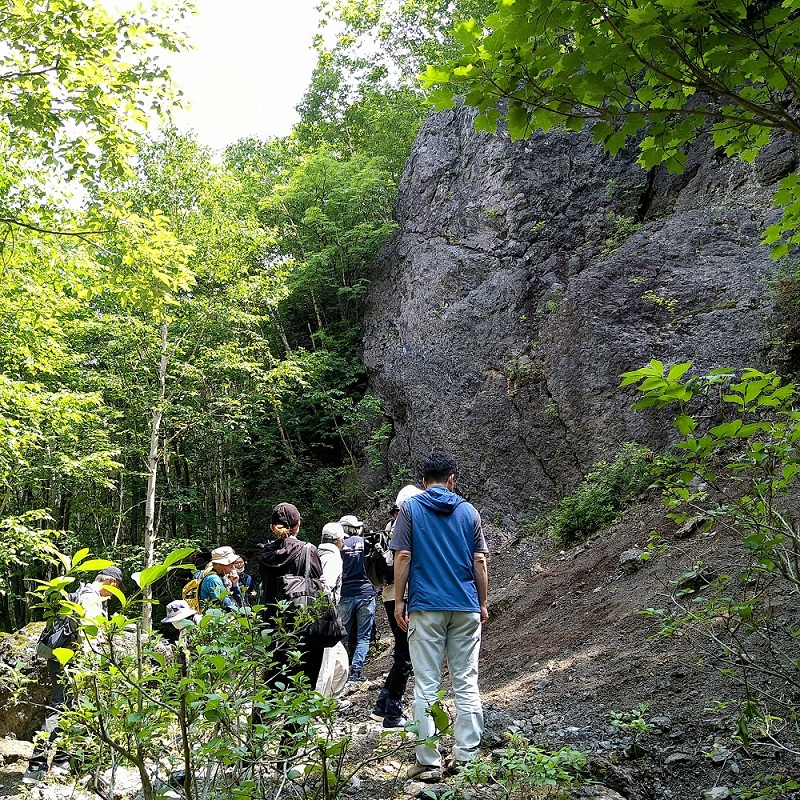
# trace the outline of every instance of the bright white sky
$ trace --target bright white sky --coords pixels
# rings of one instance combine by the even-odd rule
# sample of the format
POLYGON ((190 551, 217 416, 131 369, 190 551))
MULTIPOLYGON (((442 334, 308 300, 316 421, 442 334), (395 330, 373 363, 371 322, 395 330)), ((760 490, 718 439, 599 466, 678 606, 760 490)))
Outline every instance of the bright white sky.
POLYGON ((195 0, 198 14, 189 20, 187 27, 194 50, 174 56, 172 76, 184 93, 184 102, 190 109, 176 114, 175 123, 183 130, 193 129, 202 143, 219 150, 240 138, 250 136, 262 138, 287 134, 297 118, 295 109, 308 85, 316 59, 311 43, 318 26, 317 0, 195 0))

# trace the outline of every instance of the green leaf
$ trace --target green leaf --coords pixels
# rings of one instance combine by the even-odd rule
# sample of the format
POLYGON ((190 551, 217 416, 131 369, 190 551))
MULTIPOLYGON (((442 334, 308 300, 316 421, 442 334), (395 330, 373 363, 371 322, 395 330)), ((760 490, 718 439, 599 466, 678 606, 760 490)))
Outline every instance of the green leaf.
POLYGON ((620 131, 613 134, 606 139, 604 143, 605 148, 612 156, 616 156, 621 148, 625 145, 626 137, 625 133, 620 131))
POLYGON ((614 129, 612 125, 603 120, 596 121, 592 127, 593 139, 596 144, 603 142, 614 133, 614 129))
POLYGON ((743 424, 741 419, 737 419, 728 423, 724 423, 720 425, 711 428, 710 433, 719 438, 729 438, 735 436, 737 432, 743 424))
POLYGON ((167 574, 168 568, 162 564, 156 564, 138 573, 134 573, 133 578, 138 584, 142 590, 167 574))
POLYGON ((58 661, 63 666, 67 663, 75 656, 75 652, 71 649, 67 648, 56 648, 53 650, 53 654, 58 661))
MULTIPOLYGON (((196 551, 194 548, 182 548, 177 550, 176 550, 169 553, 162 563, 164 566, 169 567, 186 558, 196 551)), ((192 565, 181 565, 181 567, 192 567, 192 565)))
POLYGON ((697 426, 696 420, 692 417, 687 415, 680 415, 674 419, 674 423, 678 428, 681 434, 685 436, 689 435, 694 432, 697 426))
POLYGON ((443 111, 451 109, 455 107, 455 101, 453 91, 445 87, 441 87, 428 92, 427 97, 427 102, 434 107, 436 111, 443 111))
POLYGON ((207 656, 207 660, 212 664, 217 672, 221 674, 224 673, 228 665, 228 661, 224 657, 220 656, 207 656))
POLYGON ((430 712, 437 734, 443 734, 448 731, 450 724, 450 718, 440 702, 436 701, 431 705, 430 712))
POLYGON ((722 396, 724 401, 744 407, 745 403, 743 398, 739 395, 727 394, 722 396))
POLYGON ((114 562, 106 559, 92 559, 81 563, 80 570, 83 571, 100 571, 106 568, 114 565, 114 562))
POLYGON ((513 142, 526 137, 529 134, 530 126, 528 111, 522 104, 511 102, 509 106, 506 117, 508 129, 513 142))
POLYGON ((667 378, 667 382, 676 382, 691 368, 693 363, 692 361, 689 361, 676 364, 671 366, 667 378))
POLYGON ((108 592, 117 599, 121 603, 123 608, 127 606, 127 600, 123 592, 118 588, 109 584, 105 584, 104 590, 108 592))
POLYGON ((639 386, 640 391, 651 391, 655 389, 664 389, 667 385, 664 379, 660 377, 648 377, 639 386))
POLYGON ((425 71, 420 77, 423 87, 428 88, 439 84, 446 83, 452 78, 452 70, 448 68, 438 67, 429 65, 425 71))

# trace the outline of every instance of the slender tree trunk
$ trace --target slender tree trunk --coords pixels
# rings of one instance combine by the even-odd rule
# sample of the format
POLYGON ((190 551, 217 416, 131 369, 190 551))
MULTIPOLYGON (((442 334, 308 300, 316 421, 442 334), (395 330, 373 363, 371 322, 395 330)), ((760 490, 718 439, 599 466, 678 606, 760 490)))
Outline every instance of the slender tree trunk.
POLYGON ((176 514, 177 508, 174 501, 176 493, 175 488, 176 481, 179 489, 179 461, 176 456, 176 445, 165 449, 164 458, 164 463, 165 477, 167 489, 167 497, 172 498, 173 501, 170 506, 169 513, 169 535, 168 540, 174 541, 177 537, 177 525, 176 514))
POLYGON ((314 291, 312 290, 310 293, 317 323, 319 331, 323 330, 323 324, 319 308, 314 291))
MULTIPOLYGON (((158 373, 158 394, 151 418, 150 429, 150 445, 147 462, 147 473, 148 477, 145 507, 145 522, 144 541, 145 569, 153 566, 156 540, 156 491, 159 456, 160 433, 163 416, 163 408, 166 392, 166 378, 168 359, 168 323, 165 319, 161 328, 161 346, 158 373)), ((143 607, 142 628, 149 633, 152 628, 152 604, 146 601, 143 607)), ((145 589, 145 600, 152 600, 152 584, 145 589)))
POLYGON ((280 416, 276 410, 275 415, 281 439, 287 448, 289 458, 292 462, 296 462, 296 457, 290 441, 287 436, 280 416))
POLYGON ((220 543, 226 542, 229 531, 230 497, 227 485, 224 457, 222 442, 218 440, 215 449, 215 513, 217 536, 220 543))
POLYGON ((277 321, 275 321, 275 326, 281 340, 285 348, 287 354, 291 353, 291 349, 287 338, 284 330, 281 324, 277 321))
POLYGON ((125 516, 124 511, 125 485, 123 468, 119 471, 118 490, 118 517, 117 526, 113 542, 114 549, 116 548, 119 542, 125 516))
MULTIPOLYGON (((189 500, 181 503, 180 509, 183 528, 183 535, 189 537, 193 535, 192 513, 195 505, 189 500)), ((192 477, 188 460, 185 456, 181 455, 181 460, 183 468, 182 495, 188 498, 191 498, 192 477)))

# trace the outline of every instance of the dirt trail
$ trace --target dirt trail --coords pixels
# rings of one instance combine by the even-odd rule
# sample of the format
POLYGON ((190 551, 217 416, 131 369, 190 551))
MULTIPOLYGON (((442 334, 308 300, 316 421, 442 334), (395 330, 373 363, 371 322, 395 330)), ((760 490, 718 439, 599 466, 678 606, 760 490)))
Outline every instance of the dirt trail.
MULTIPOLYGON (((481 661, 481 687, 486 710, 486 748, 502 745, 506 731, 519 731, 541 746, 554 749, 569 745, 590 754, 595 778, 631 800, 702 800, 706 789, 744 785, 754 774, 800 775, 800 760, 789 754, 777 759, 753 760, 733 741, 731 713, 710 710, 731 691, 710 668, 698 663, 703 654, 689 637, 655 638, 655 624, 638 613, 641 609, 668 605, 670 582, 697 558, 726 564, 740 551, 736 540, 699 533, 670 547, 630 574, 621 569, 620 556, 632 548, 644 548, 652 530, 670 540, 675 529, 659 502, 629 510, 617 525, 578 547, 559 553, 547 543, 526 539, 495 545, 490 564, 490 619, 484 634, 481 661), (646 702, 646 717, 655 722, 654 732, 641 739, 646 755, 630 760, 629 738, 610 725, 610 712, 628 711, 646 702)), ((354 752, 368 751, 381 735, 379 727, 367 718, 390 662, 390 636, 382 608, 378 608, 383 649, 364 669, 370 681, 354 689, 349 697, 354 705, 341 716, 342 730, 354 735, 354 752)), ((396 760, 367 769, 360 788, 352 793, 358 800, 402 795, 403 765, 396 760)), ((10 763, 0 769, 0 797, 24 796, 21 765, 10 763)))

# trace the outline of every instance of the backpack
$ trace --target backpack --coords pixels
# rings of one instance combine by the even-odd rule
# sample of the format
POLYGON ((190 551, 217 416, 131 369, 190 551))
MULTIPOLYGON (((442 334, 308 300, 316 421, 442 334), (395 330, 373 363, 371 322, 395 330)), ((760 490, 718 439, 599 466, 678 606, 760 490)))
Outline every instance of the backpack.
POLYGON ((310 643, 319 647, 331 647, 348 635, 344 627, 336 607, 325 590, 321 580, 310 575, 311 567, 311 549, 313 545, 306 543, 303 549, 302 575, 284 575, 279 578, 278 589, 281 598, 287 600, 291 609, 298 610, 313 606, 316 612, 313 618, 303 631, 305 636, 310 643))
POLYGON ((373 585, 380 587, 392 584, 394 579, 393 553, 389 547, 389 538, 386 531, 376 531, 369 552, 364 555, 364 566, 367 577, 373 585))
MULTIPOLYGON (((55 617, 48 622, 39 637, 36 649, 37 656, 45 660, 55 659, 54 650, 61 648, 70 648, 76 639, 79 626, 79 619, 73 615, 55 617)), ((68 595, 69 600, 75 602, 78 595, 77 591, 68 595)))
POLYGON ((213 566, 211 563, 202 571, 196 572, 193 577, 184 586, 182 592, 182 598, 191 608, 197 612, 201 612, 200 599, 200 591, 202 584, 205 579, 213 570, 213 566))

